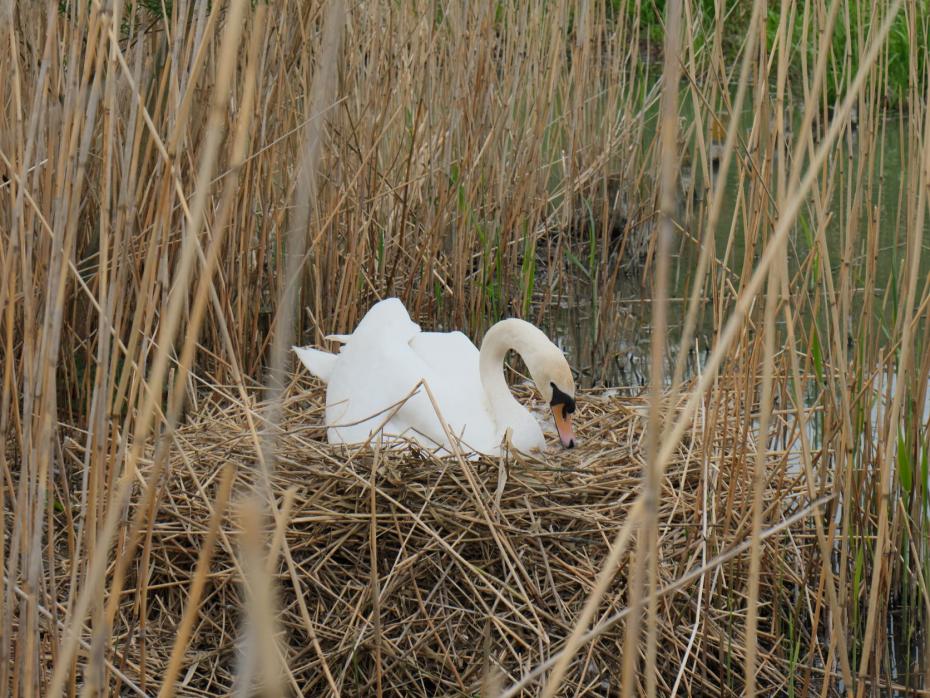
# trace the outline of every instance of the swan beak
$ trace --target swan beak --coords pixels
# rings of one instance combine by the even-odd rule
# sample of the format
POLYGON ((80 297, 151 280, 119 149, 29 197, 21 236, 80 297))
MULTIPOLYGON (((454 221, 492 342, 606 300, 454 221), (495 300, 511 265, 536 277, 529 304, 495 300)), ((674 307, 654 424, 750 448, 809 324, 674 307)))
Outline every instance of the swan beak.
POLYGON ((566 448, 573 448, 575 444, 574 434, 571 422, 571 415, 566 413, 564 404, 556 404, 551 407, 555 423, 562 446, 566 448))

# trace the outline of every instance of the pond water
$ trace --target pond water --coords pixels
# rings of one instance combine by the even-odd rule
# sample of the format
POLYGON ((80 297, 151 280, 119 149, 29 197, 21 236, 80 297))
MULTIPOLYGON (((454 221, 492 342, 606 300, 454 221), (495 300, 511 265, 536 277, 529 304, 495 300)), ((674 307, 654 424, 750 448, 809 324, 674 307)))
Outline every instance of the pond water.
MULTIPOLYGON (((634 392, 643 391, 649 380, 649 351, 653 308, 651 269, 618 270, 612 282, 592 281, 587 274, 566 273, 567 286, 558 304, 545 310, 543 326, 569 356, 581 386, 615 386, 634 392)), ((856 305, 863 301, 867 247, 867 216, 873 216, 877 227, 873 302, 877 311, 882 308, 882 296, 892 291, 902 274, 905 252, 905 212, 908 205, 902 189, 908 168, 902 153, 908 125, 896 116, 881 123, 877 172, 873 180, 872 206, 862 206, 851 269, 856 305)), ((677 233, 672 257, 666 377, 673 371, 699 251, 695 239, 701 235, 707 215, 706 197, 698 193, 689 213, 681 216, 684 230, 677 233)), ((714 286, 734 289, 756 264, 760 249, 747 256, 742 214, 736 209, 741 187, 735 166, 731 166, 725 185, 723 207, 715 233, 716 255, 714 286), (736 225, 731 248, 727 249, 730 225, 736 225)), ((845 157, 839 157, 825 233, 834 283, 838 289, 840 264, 846 239, 848 201, 861 179, 858 168, 863 167, 858 136, 847 134, 838 147, 845 157)), ((691 375, 706 357, 715 339, 714 311, 706 303, 699 317, 696 335, 688 354, 687 375, 691 375)), ((796 273, 810 251, 812 211, 801 211, 805 222, 794 227, 788 243, 789 274, 796 273)), ((923 276, 930 270, 930 222, 925 226, 921 268, 923 276)), ((826 291, 818 275, 811 275, 807 293, 811 298, 826 291)), ((807 327, 812 320, 808 303, 799 308, 801 322, 807 327)), ((725 323, 735 296, 729 293, 722 319, 725 323)), ((613 274, 612 262, 600 265, 601 275, 613 274)), ((850 345, 856 340, 857 328, 851 325, 848 329, 850 345)), ((704 190, 702 181, 695 181, 694 191, 704 190)), ((741 193, 745 197, 750 186, 744 180, 741 193)), ((751 116, 747 114, 745 128, 748 135, 751 116)), ((886 318, 876 316, 870 320, 877 323, 886 318)), ((820 327, 826 327, 823 316, 819 318, 820 327)), ((756 306, 762 309, 764 295, 756 306)))

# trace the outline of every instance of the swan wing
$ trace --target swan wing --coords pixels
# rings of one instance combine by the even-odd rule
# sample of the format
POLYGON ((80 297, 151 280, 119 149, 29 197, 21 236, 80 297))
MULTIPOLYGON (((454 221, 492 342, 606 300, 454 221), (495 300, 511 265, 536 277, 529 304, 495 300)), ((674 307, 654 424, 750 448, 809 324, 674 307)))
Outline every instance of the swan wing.
POLYGON ((487 408, 478 368, 478 349, 461 333, 435 333, 409 332, 409 327, 395 317, 389 321, 393 331, 367 332, 364 341, 357 329, 351 340, 341 349, 339 364, 331 379, 327 397, 327 420, 331 441, 361 442, 383 423, 385 435, 412 437, 428 447, 442 446, 448 450, 449 443, 432 401, 422 388, 410 397, 410 392, 421 380, 426 382, 449 429, 471 449, 491 453, 496 447, 494 422, 487 408))
POLYGON ((462 332, 455 331, 447 333, 433 332, 421 332, 413 336, 409 343, 411 348, 423 362, 436 372, 444 377, 446 382, 477 390, 476 394, 480 398, 484 397, 481 388, 479 365, 479 350, 462 332))
POLYGON ((341 343, 340 354, 335 354, 310 347, 292 347, 300 360, 311 373, 328 383, 343 350, 348 344, 371 344, 378 338, 394 339, 401 342, 409 341, 414 335, 420 332, 419 326, 412 322, 405 308, 399 299, 391 298, 376 303, 366 314, 353 333, 327 335, 326 339, 341 343))
POLYGON ((400 300, 396 298, 389 298, 376 303, 365 315, 351 335, 339 335, 337 341, 349 346, 356 342, 374 342, 381 338, 387 338, 394 341, 407 343, 415 334, 420 333, 420 327, 410 319, 408 312, 400 300))
POLYGON ((422 332, 414 336, 410 342, 411 348, 435 376, 429 383, 447 425, 469 448, 486 453, 497 452, 500 440, 494 417, 490 410, 479 369, 479 350, 463 333, 456 331, 447 333, 433 332, 422 332))
POLYGON ((417 356, 407 342, 400 342, 394 337, 382 337, 379 343, 353 341, 343 347, 328 387, 326 419, 330 442, 360 443, 368 439, 369 435, 383 425, 384 432, 391 436, 405 436, 416 439, 430 447, 447 443, 443 430, 429 397, 422 388, 413 395, 409 394, 421 380, 426 380, 441 406, 441 396, 448 393, 441 386, 443 378, 417 356))
POLYGON ((479 373, 479 351, 462 332, 421 332, 398 299, 388 299, 373 305, 352 334, 338 337, 342 345, 337 355, 313 349, 295 349, 304 365, 328 382, 326 417, 329 441, 333 443, 361 443, 381 426, 386 435, 410 437, 431 448, 439 446, 449 450, 449 443, 432 401, 422 388, 411 396, 411 391, 421 380, 427 383, 448 426, 470 449, 493 454, 499 445, 493 418, 488 408, 479 373))
POLYGON ((326 382, 328 382, 334 368, 338 359, 337 355, 325 351, 314 349, 310 347, 300 347, 294 346, 292 348, 303 365, 315 376, 326 382))

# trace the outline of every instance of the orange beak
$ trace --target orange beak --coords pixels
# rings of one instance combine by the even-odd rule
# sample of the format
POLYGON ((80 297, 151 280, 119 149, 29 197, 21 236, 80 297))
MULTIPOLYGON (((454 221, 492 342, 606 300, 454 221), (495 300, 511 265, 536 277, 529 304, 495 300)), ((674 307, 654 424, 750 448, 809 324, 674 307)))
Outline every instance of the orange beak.
POLYGON ((565 404, 556 404, 551 407, 555 423, 562 446, 566 448, 573 448, 575 444, 574 434, 571 422, 571 415, 565 413, 565 404))

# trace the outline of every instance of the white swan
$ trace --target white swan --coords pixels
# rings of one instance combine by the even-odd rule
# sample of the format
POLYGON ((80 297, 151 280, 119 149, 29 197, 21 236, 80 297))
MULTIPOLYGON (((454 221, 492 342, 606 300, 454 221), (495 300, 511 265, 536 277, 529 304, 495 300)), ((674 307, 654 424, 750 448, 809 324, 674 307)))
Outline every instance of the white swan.
POLYGON ((422 387, 414 395, 398 406, 421 379, 426 382, 450 431, 455 434, 464 449, 492 455, 498 454, 508 429, 512 446, 525 453, 546 448, 543 432, 533 415, 513 397, 504 378, 503 362, 508 350, 515 349, 522 357, 539 392, 550 405, 562 445, 570 449, 575 444, 570 415, 575 411, 575 387, 570 368, 562 352, 536 327, 520 319, 505 319, 487 330, 480 352, 462 332, 424 332, 411 320, 401 301, 391 297, 372 306, 351 335, 331 336, 343 344, 338 355, 306 347, 293 349, 310 372, 328 384, 325 418, 329 443, 364 443, 382 424, 385 437, 400 436, 414 439, 427 447, 453 450, 429 397, 422 387))

